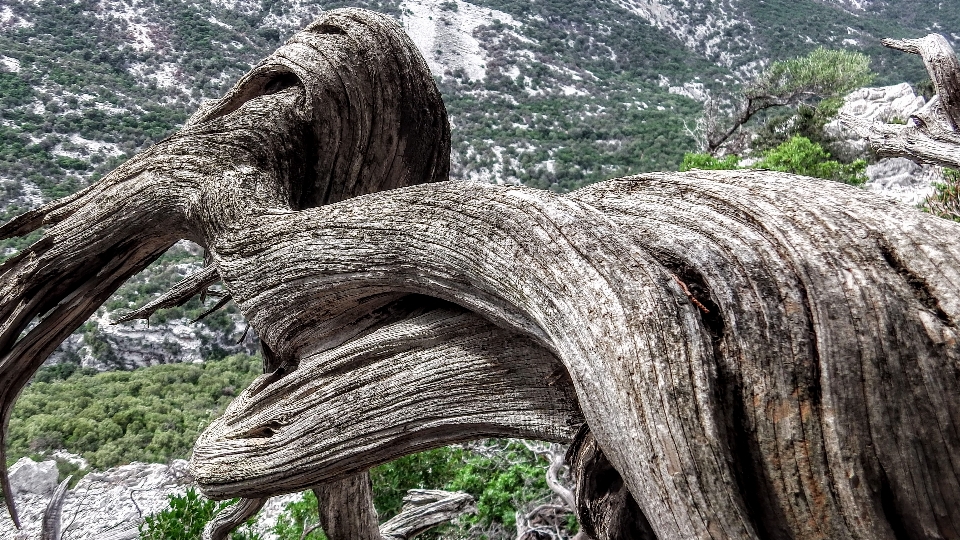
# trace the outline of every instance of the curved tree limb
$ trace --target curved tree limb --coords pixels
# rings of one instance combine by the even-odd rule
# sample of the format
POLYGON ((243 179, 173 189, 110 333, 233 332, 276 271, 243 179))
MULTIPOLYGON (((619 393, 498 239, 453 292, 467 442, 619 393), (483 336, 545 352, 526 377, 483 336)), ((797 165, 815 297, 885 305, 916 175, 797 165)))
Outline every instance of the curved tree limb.
POLYGON ((869 141, 879 155, 885 157, 905 157, 920 163, 927 163, 960 169, 960 62, 946 39, 937 34, 931 34, 923 38, 912 40, 883 40, 884 45, 901 51, 921 55, 938 94, 920 112, 912 117, 907 125, 871 123, 848 114, 841 114, 840 119, 842 123, 869 141))
POLYGON ((551 354, 525 337, 501 329, 462 308, 429 298, 414 296, 404 300, 411 310, 409 316, 401 317, 328 350, 304 357, 292 371, 266 374, 253 382, 206 432, 210 447, 199 442, 194 453, 195 473, 204 476, 200 484, 209 496, 228 499, 239 486, 248 497, 262 489, 262 495, 294 491, 345 477, 412 452, 486 436, 514 435, 547 440, 569 440, 583 422, 566 370, 551 354), (267 450, 263 463, 227 464, 220 437, 246 448, 249 444, 267 450), (279 442, 300 441, 299 462, 286 473, 269 468, 279 442), (250 480, 257 469, 274 478, 265 484, 250 480), (301 467, 316 472, 304 488, 301 467), (262 409, 262 414, 248 414, 252 409, 262 409), (241 467, 230 474, 226 468, 241 467))
MULTIPOLYGON (((223 100, 198 112, 179 133, 142 154, 81 195, 10 226, 14 232, 51 222, 41 241, 0 267, 0 392, 4 426, 15 397, 49 352, 123 281, 182 236, 204 244, 226 288, 263 340, 271 371, 252 384, 198 440, 191 463, 201 487, 209 496, 259 498, 356 477, 369 467, 415 451, 482 436, 502 435, 568 442, 586 421, 592 438, 573 473, 593 481, 608 478, 619 502, 594 496, 585 515, 624 510, 662 540, 787 537, 881 539, 932 536, 957 538, 960 500, 960 352, 960 249, 955 242, 960 225, 917 213, 848 187, 779 173, 751 171, 645 175, 606 182, 565 196, 517 187, 441 183, 348 197, 446 177, 448 136, 442 104, 423 61, 398 26, 361 10, 332 12, 293 39, 241 81, 223 100), (32 318, 48 315, 21 339, 32 318)), ((611 539, 624 528, 596 527, 611 539)))
MULTIPOLYGON (((84 322, 126 279, 144 268, 180 238, 203 242, 196 227, 207 215, 227 226, 235 221, 230 212, 244 213, 253 208, 263 216, 288 213, 384 189, 446 179, 449 165, 449 129, 444 108, 428 67, 399 25, 384 16, 367 11, 351 9, 329 12, 290 40, 241 79, 225 97, 202 109, 179 131, 125 163, 98 182, 76 194, 25 214, 0 228, 2 237, 21 235, 47 225, 43 238, 0 266, 0 461, 4 461, 6 428, 15 399, 34 372, 63 339, 84 322), (46 318, 21 338, 31 321, 46 312, 46 318), (208 210, 234 208, 214 217, 208 210)), ((4 467, 0 478, 6 503, 14 522, 19 525, 4 467)))
POLYGON ((72 474, 59 483, 55 490, 44 512, 42 521, 41 532, 41 540, 61 540, 62 515, 63 503, 69 491, 69 484, 73 477, 72 474))
MULTIPOLYGON (((424 430, 438 415, 421 407, 433 384, 391 384, 390 404, 349 397, 379 394, 362 390, 338 390, 329 369, 357 380, 367 362, 344 362, 336 349, 312 353, 323 334, 302 322, 337 320, 338 314, 386 292, 423 292, 454 301, 500 326, 525 334, 564 363, 591 431, 659 538, 747 538, 787 531, 798 537, 893 538, 893 529, 947 531, 939 510, 960 503, 960 483, 950 467, 957 457, 960 383, 948 366, 958 357, 956 335, 960 252, 943 228, 958 227, 843 186, 769 172, 717 172, 649 175, 600 184, 563 197, 533 190, 455 183, 403 189, 244 225, 244 236, 207 229, 209 243, 225 283, 269 346, 303 359, 294 371, 253 386, 197 442, 193 465, 203 489, 214 496, 291 490, 461 436, 472 422, 448 423, 442 432, 424 430), (343 428, 336 418, 376 418, 343 428), (930 416, 943 428, 933 433, 924 428, 930 416), (315 383, 331 390, 326 396, 310 390, 315 383), (322 418, 298 411, 328 409, 322 418), (899 455, 926 456, 904 463, 899 455), (873 437, 871 433, 899 433, 896 437, 873 437)), ((446 373, 464 395, 481 396, 490 376, 436 366, 422 373, 446 373)), ((385 353, 376 372, 405 371, 417 363, 385 353)), ((440 415, 453 421, 486 402, 455 399, 465 410, 440 415)), ((372 335, 361 344, 394 343, 387 335, 372 335)))
POLYGON ((891 39, 882 40, 883 45, 900 51, 921 56, 941 101, 942 109, 946 115, 948 125, 955 132, 960 130, 960 62, 949 43, 941 34, 931 34, 923 38, 899 40, 891 39))
POLYGON ((230 533, 259 512, 267 500, 263 498, 258 499, 242 499, 217 513, 205 526, 202 535, 202 540, 226 540, 230 537, 230 533))

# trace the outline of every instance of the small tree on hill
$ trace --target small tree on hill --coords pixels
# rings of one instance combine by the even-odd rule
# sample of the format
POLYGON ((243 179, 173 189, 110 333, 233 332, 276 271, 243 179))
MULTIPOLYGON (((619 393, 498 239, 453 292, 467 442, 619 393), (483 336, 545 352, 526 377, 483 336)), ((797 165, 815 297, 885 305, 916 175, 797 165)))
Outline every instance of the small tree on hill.
POLYGON ((746 124, 760 112, 777 107, 813 107, 828 99, 836 100, 854 89, 868 84, 874 76, 869 68, 870 58, 861 53, 841 50, 828 50, 821 47, 803 57, 773 63, 752 81, 746 84, 740 96, 734 100, 736 104, 731 114, 724 114, 715 100, 705 105, 704 115, 698 123, 703 147, 710 155, 717 155, 746 124))

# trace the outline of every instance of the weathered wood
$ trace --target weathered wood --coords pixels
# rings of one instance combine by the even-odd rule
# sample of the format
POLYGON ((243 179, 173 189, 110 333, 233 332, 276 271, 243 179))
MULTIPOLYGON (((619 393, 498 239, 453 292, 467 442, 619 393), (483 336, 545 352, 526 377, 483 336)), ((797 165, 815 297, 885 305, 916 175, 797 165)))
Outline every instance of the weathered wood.
MULTIPOLYGON (((0 228, 0 237, 17 236, 46 225, 44 238, 0 266, 0 461, 4 463, 6 427, 15 398, 48 355, 128 278, 141 270, 180 238, 205 243, 196 226, 206 216, 231 223, 229 213, 210 214, 209 209, 256 210, 266 216, 334 202, 365 193, 412 184, 446 179, 449 165, 449 129, 444 108, 428 67, 400 26, 383 15, 352 9, 329 12, 299 33, 243 77, 225 97, 200 109, 180 131, 127 162, 98 182, 76 194, 27 213, 0 228), (31 322, 44 313, 46 318, 20 338, 31 322)), ((19 525, 4 467, 1 477, 4 499, 15 523, 19 525)))
MULTIPOLYGON (((270 347, 307 360, 330 334, 330 325, 303 325, 303 321, 334 321, 391 291, 422 292, 453 301, 499 325, 530 336, 565 364, 593 434, 660 538, 745 538, 784 533, 803 538, 892 538, 895 531, 952 530, 944 510, 959 502, 960 486, 949 464, 956 460, 957 375, 950 367, 956 355, 955 322, 960 306, 957 248, 951 238, 958 226, 843 186, 776 173, 739 171, 644 176, 603 183, 565 197, 533 190, 458 183, 406 188, 317 209, 248 221, 243 235, 221 234, 211 248, 225 283, 270 347), (926 430, 930 417, 937 418, 942 431, 926 430), (880 440, 871 433, 897 433, 880 440), (898 456, 918 455, 907 463, 898 456)), ((418 439, 422 418, 441 419, 421 405, 438 388, 424 381, 409 385, 392 383, 390 400, 344 400, 344 391, 324 396, 300 388, 329 383, 335 359, 306 362, 277 380, 255 383, 197 443, 193 464, 203 488, 217 497, 307 486, 352 464, 365 466, 462 436, 471 422, 451 423, 418 439), (380 416, 390 414, 374 424, 339 424, 333 419, 380 416), (404 446, 379 433, 403 425, 404 446), (304 413, 308 403, 316 412, 324 398, 337 414, 304 413)), ((492 383, 457 369, 448 376, 475 387, 492 383)), ((377 369, 414 369, 412 363, 387 358, 377 369)), ((362 370, 339 368, 355 379, 362 370)))
POLYGON ((898 40, 892 39, 882 39, 882 45, 904 52, 921 56, 934 85, 943 110, 947 117, 947 122, 954 132, 960 130, 960 62, 949 43, 941 34, 931 34, 923 38, 898 40))
POLYGON ((960 169, 960 62, 949 43, 941 35, 932 34, 920 39, 908 40, 883 40, 884 45, 901 51, 921 55, 937 93, 920 113, 912 116, 906 125, 871 123, 849 114, 841 114, 840 121, 868 140, 881 157, 906 157, 921 163, 927 163, 960 169))
POLYGON ((115 322, 120 323, 131 321, 137 319, 147 319, 159 309, 180 306, 218 281, 219 277, 214 267, 207 267, 188 276, 179 282, 166 293, 142 306, 124 315, 115 322))
POLYGON ((318 486, 331 526, 373 536, 369 494, 359 497, 367 468, 416 451, 483 436, 515 436, 567 442, 581 432, 573 454, 579 510, 598 540, 628 537, 742 539, 764 538, 845 539, 960 538, 960 361, 957 322, 960 315, 960 225, 914 211, 848 186, 769 171, 723 171, 644 175, 603 182, 565 196, 531 189, 458 182, 409 185, 445 179, 449 146, 443 106, 423 61, 398 26, 366 11, 346 10, 327 13, 250 73, 226 98, 196 113, 180 133, 157 145, 83 193, 11 222, 0 234, 22 234, 43 223, 49 226, 40 242, 0 268, 0 396, 5 427, 14 398, 46 355, 124 280, 181 237, 203 244, 224 286, 263 341, 268 372, 257 380, 199 437, 192 459, 194 474, 207 496, 259 498, 318 486), (31 319, 51 313, 20 339, 31 319))
POLYGON ((202 533, 202 540, 226 540, 230 537, 230 533, 258 513, 266 502, 266 498, 245 498, 240 500, 219 512, 206 524, 202 533))
POLYGON ((656 540, 657 536, 653 531, 648 520, 626 487, 620 474, 605 457, 602 450, 587 428, 581 430, 568 452, 567 458, 574 477, 576 496, 574 507, 577 511, 582 533, 589 538, 612 540, 656 540))
POLYGON ((73 477, 72 474, 59 483, 47 505, 44 511, 41 528, 41 540, 61 540, 62 516, 63 503, 69 491, 69 484, 73 477))
POLYGON ((380 526, 380 534, 384 540, 409 540, 430 529, 453 520, 466 513, 475 511, 473 497, 463 492, 452 492, 436 490, 409 490, 403 500, 404 504, 400 513, 380 526))
POLYGON ((381 535, 379 531, 377 514, 373 504, 372 486, 368 470, 332 481, 320 484, 313 490, 317 498, 320 523, 326 536, 331 540, 381 540, 381 535))
POLYGON ((234 401, 207 432, 208 444, 199 441, 194 452, 195 473, 206 494, 218 498, 235 496, 238 481, 244 496, 259 496, 250 475, 260 471, 273 476, 262 495, 300 490, 340 478, 413 452, 486 436, 518 436, 548 440, 569 440, 583 422, 572 385, 562 365, 550 353, 527 338, 503 330, 461 308, 422 296, 408 296, 400 302, 403 307, 389 306, 396 320, 330 349, 303 357, 290 372, 266 374, 258 379, 234 401), (291 459, 289 480, 281 470, 269 470, 267 463, 278 459, 291 459), (263 465, 245 461, 247 450, 263 449, 263 465), (299 448, 296 456, 285 456, 287 446, 299 448), (303 486, 307 469, 310 480, 303 486), (233 441, 224 446, 220 438, 233 441), (243 448, 230 448, 236 442, 243 448))

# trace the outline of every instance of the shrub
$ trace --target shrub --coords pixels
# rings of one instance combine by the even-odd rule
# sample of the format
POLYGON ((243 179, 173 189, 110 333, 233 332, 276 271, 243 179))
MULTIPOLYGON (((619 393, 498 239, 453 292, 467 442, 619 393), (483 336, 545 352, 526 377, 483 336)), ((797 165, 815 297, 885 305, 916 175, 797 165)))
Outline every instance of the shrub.
POLYGON ((949 169, 944 169, 944 182, 940 182, 933 184, 934 192, 925 198, 919 205, 920 209, 946 219, 960 222, 960 171, 949 169))
POLYGON ((698 170, 730 170, 739 168, 739 158, 735 155, 727 155, 722 158, 718 158, 706 153, 685 153, 680 167, 680 171, 698 170))
MULTIPOLYGON (((237 500, 220 503, 207 499, 196 492, 193 488, 189 488, 184 495, 170 495, 168 507, 157 514, 151 516, 147 516, 139 526, 140 538, 144 540, 200 540, 205 524, 220 511, 237 500)), ((230 540, 261 540, 261 536, 253 530, 252 526, 254 522, 252 519, 230 535, 230 540)))
POLYGON ((835 160, 823 147, 802 136, 794 136, 786 142, 765 153, 761 161, 756 164, 755 168, 763 168, 838 181, 857 186, 863 185, 866 181, 866 160, 859 159, 848 165, 835 160))

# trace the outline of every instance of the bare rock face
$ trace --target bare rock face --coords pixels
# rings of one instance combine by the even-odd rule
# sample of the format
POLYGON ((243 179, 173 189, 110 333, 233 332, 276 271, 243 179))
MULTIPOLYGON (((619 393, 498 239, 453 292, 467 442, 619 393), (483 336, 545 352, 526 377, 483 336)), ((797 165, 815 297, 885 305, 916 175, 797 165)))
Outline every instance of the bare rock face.
POLYGON ((24 456, 10 468, 10 478, 12 489, 16 495, 29 494, 46 497, 53 493, 58 483, 58 472, 55 461, 46 461, 38 463, 24 456))
MULTIPOLYGON (((138 526, 145 516, 158 512, 168 505, 168 496, 185 491, 191 481, 186 460, 175 460, 168 465, 135 463, 99 472, 92 472, 83 477, 74 489, 69 492, 64 503, 62 517, 63 536, 78 540, 109 539, 134 539, 139 536, 138 526)), ((18 464, 24 463, 23 470, 30 468, 46 470, 52 467, 52 476, 46 479, 51 487, 44 493, 15 491, 24 530, 29 538, 39 538, 42 513, 57 482, 55 461, 38 463, 23 457, 18 464)), ((15 530, 8 516, 0 518, 0 537, 7 538, 13 536, 15 530)))
MULTIPOLYGON (((908 83, 882 87, 869 87, 856 90, 844 98, 844 103, 840 110, 840 114, 848 114, 867 121, 887 123, 897 121, 903 122, 920 110, 926 103, 923 97, 917 95, 908 83)), ((869 147, 868 142, 853 131, 843 126, 837 118, 824 126, 827 134, 843 141, 843 150, 851 156, 865 156, 869 147)))
POLYGON ((874 164, 868 165, 867 170, 868 181, 865 185, 866 189, 883 193, 907 204, 914 205, 918 204, 933 191, 933 183, 943 180, 943 176, 940 168, 936 166, 918 164, 906 158, 884 158, 874 164))
MULTIPOLYGON (((139 537, 138 527, 145 517, 158 513, 168 507, 170 496, 183 494, 194 483, 186 460, 175 460, 168 464, 133 463, 100 472, 90 472, 67 494, 62 513, 62 535, 71 540, 133 540, 139 537)), ((58 472, 54 459, 38 463, 24 456, 11 468, 10 477, 23 528, 19 535, 6 514, 0 515, 0 538, 40 538, 41 522, 44 510, 57 484, 58 472)), ((286 504, 300 496, 296 494, 270 499, 258 517, 256 528, 266 540, 272 538, 270 531, 286 504)), ((70 461, 78 457, 64 454, 56 457, 70 461)))
MULTIPOLYGON (((869 190, 885 194, 907 204, 915 205, 924 199, 932 190, 932 183, 942 180, 941 168, 933 165, 921 165, 904 158, 884 158, 867 167, 868 181, 864 187, 869 190)), ((910 116, 920 112, 926 104, 925 98, 917 95, 907 82, 890 86, 857 89, 846 97, 840 113, 854 116, 869 122, 894 123, 905 123, 910 116)), ((853 131, 842 126, 837 119, 825 126, 826 133, 843 141, 838 147, 847 158, 866 156, 870 143, 853 131)))

